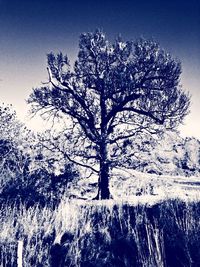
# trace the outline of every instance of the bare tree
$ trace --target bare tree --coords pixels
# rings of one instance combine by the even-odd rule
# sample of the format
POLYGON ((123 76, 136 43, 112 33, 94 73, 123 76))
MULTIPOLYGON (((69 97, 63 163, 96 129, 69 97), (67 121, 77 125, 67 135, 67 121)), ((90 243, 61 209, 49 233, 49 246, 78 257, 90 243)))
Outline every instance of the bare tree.
POLYGON ((75 63, 73 69, 70 66, 68 58, 61 53, 56 55, 52 53, 48 54, 48 65, 49 83, 41 87, 33 89, 28 102, 32 103, 33 111, 55 118, 63 114, 71 120, 65 134, 69 141, 68 152, 66 156, 70 160, 99 174, 97 199, 106 199, 110 198, 109 183, 109 171, 113 163, 112 159, 129 142, 133 142, 136 135, 141 133, 157 135, 167 129, 172 129, 177 127, 187 113, 190 101, 188 95, 182 91, 179 85, 179 79, 181 72, 181 63, 160 48, 159 44, 151 40, 140 39, 134 43, 129 41, 123 41, 120 37, 113 43, 109 42, 101 31, 97 30, 96 32, 83 34, 80 37, 78 58, 75 63))

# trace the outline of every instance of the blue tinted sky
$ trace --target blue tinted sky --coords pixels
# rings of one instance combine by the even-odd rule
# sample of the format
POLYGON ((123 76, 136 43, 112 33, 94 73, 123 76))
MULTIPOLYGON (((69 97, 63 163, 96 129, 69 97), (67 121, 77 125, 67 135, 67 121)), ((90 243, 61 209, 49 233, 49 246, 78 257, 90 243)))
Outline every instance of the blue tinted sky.
MULTIPOLYGON (((12 103, 16 109, 20 117, 22 118, 27 108, 25 102, 33 87, 38 85, 41 81, 45 81, 47 77, 46 68, 46 54, 51 51, 62 51, 68 54, 69 58, 74 59, 76 55, 78 47, 78 38, 81 32, 92 31, 97 28, 103 29, 111 40, 120 33, 124 39, 135 39, 141 36, 148 38, 152 37, 160 43, 162 47, 181 60, 183 69, 182 80, 183 87, 192 94, 192 101, 191 112, 185 121, 185 125, 182 129, 184 135, 192 135, 200 138, 200 125, 199 121, 200 107, 200 12, 200 1, 195 0, 185 1, 176 0, 172 1, 151 0, 141 1, 127 0, 119 1, 110 0, 104 1, 94 1, 40 0, 0 0, 0 102, 12 103)), ((28 123, 33 127, 38 128, 41 122, 35 120, 28 123)))

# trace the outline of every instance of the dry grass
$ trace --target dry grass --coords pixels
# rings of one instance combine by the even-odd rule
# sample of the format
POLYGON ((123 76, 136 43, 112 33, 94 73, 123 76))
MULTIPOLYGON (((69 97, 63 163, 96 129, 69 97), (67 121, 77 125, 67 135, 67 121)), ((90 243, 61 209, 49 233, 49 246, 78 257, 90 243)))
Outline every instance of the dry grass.
POLYGON ((186 266, 194 266, 193 263, 197 254, 195 250, 195 244, 200 241, 200 218, 199 214, 200 208, 200 203, 190 202, 184 202, 176 200, 169 200, 152 206, 136 204, 136 205, 112 201, 98 201, 92 202, 63 200, 60 205, 55 211, 48 208, 41 208, 37 206, 27 209, 22 204, 19 208, 6 206, 0 208, 0 220, 1 266, 13 266, 5 263, 6 259, 10 263, 15 261, 16 254, 11 245, 18 240, 24 240, 23 259, 25 267, 36 266, 54 266, 52 260, 57 260, 58 255, 63 262, 61 266, 105 266, 136 266, 148 267, 153 266, 172 266, 167 258, 170 249, 175 261, 182 260, 186 266), (4 264, 1 258, 4 257, 4 264), (175 255, 178 250, 179 255, 175 255))

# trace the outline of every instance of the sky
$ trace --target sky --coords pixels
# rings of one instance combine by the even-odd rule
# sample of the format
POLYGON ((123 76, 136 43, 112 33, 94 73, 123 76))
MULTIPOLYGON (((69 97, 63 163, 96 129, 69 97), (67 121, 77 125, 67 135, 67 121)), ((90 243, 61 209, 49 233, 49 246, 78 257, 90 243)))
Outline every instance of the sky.
POLYGON ((102 29, 111 41, 120 34, 126 40, 134 40, 140 37, 149 38, 154 38, 167 51, 182 61, 182 70, 181 83, 184 89, 191 94, 191 110, 180 129, 182 136, 193 136, 200 139, 200 27, 200 0, 194 0, 186 1, 176 0, 172 1, 152 0, 141 1, 131 0, 110 0, 105 1, 91 0, 88 1, 66 0, 0 0, 0 103, 5 103, 12 104, 18 115, 21 120, 25 120, 28 126, 33 129, 40 129, 45 126, 40 118, 30 119, 27 115, 28 107, 25 100, 27 99, 33 88, 39 85, 43 82, 47 81, 46 60, 46 54, 52 51, 66 53, 73 63, 77 55, 79 35, 83 32, 93 31, 98 28, 102 29))

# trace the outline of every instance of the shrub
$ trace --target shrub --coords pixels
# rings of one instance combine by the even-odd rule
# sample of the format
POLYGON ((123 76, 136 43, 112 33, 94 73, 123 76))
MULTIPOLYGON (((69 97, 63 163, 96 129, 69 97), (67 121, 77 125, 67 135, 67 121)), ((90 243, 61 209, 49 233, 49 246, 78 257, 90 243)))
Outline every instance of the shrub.
POLYGON ((37 170, 31 174, 28 172, 23 175, 20 175, 14 179, 9 180, 3 188, 0 197, 0 203, 4 203, 6 202, 12 204, 14 203, 18 205, 22 202, 22 203, 26 203, 27 207, 32 206, 35 204, 38 204, 44 207, 44 206, 48 205, 53 207, 57 206, 60 202, 62 197, 63 197, 67 190, 68 184, 74 180, 78 173, 74 170, 72 165, 69 164, 65 166, 65 170, 63 174, 57 175, 50 173, 45 169, 41 169, 37 170))

